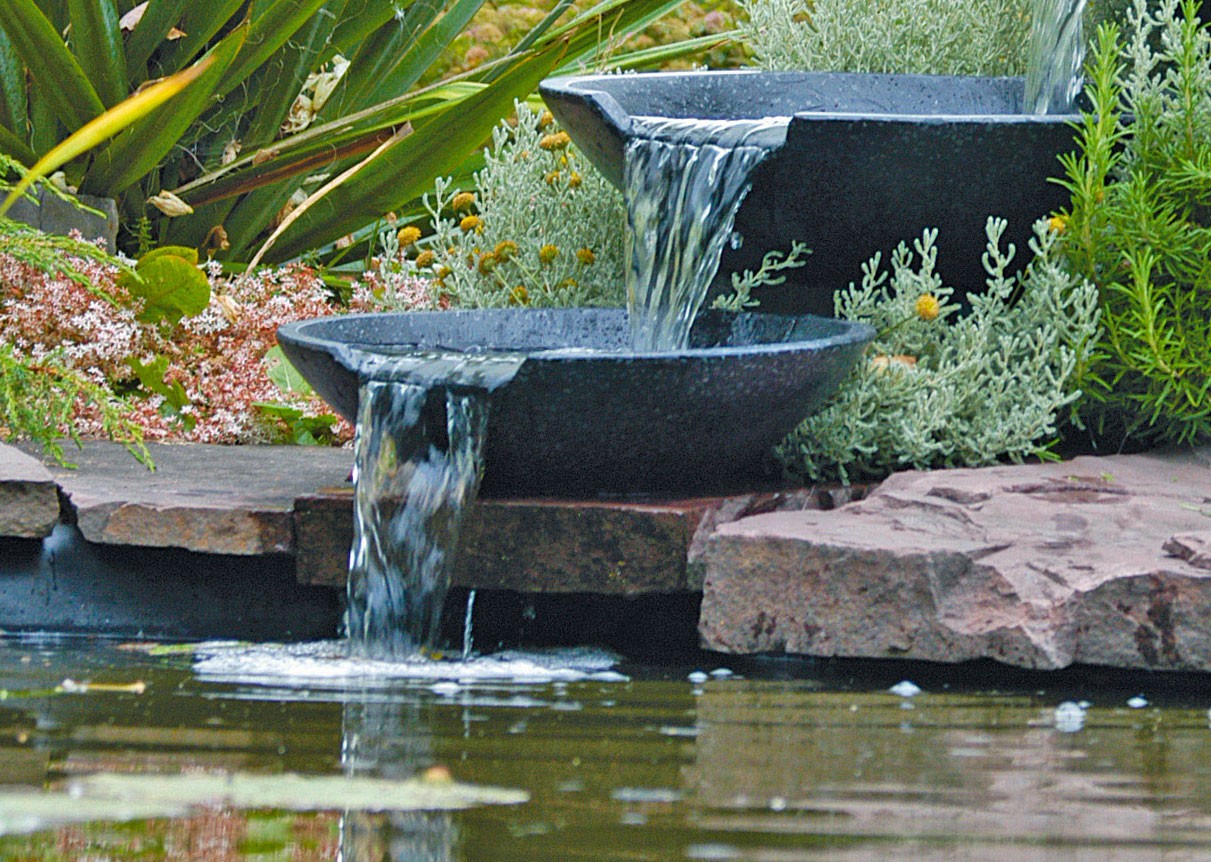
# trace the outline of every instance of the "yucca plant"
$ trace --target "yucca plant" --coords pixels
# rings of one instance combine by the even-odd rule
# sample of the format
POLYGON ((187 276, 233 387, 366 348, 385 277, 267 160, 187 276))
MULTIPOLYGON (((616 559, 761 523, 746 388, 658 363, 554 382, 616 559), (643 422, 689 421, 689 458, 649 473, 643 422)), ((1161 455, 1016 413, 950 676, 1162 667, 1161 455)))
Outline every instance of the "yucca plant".
POLYGON ((149 83, 197 65, 196 81, 156 109, 65 165, 68 182, 85 193, 118 198, 127 244, 133 244, 137 226, 147 218, 153 243, 200 247, 209 242, 214 252, 233 260, 247 260, 278 227, 268 260, 287 259, 334 240, 407 203, 431 187, 434 177, 454 171, 487 139, 493 126, 548 73, 593 56, 603 33, 614 39, 643 28, 677 4, 675 0, 605 0, 566 24, 556 24, 571 2, 564 0, 504 58, 460 78, 417 89, 416 84, 485 0, 147 0, 3 0, 0 4, 0 151, 27 165, 149 83), (283 224, 288 211, 310 195, 301 213, 283 224))

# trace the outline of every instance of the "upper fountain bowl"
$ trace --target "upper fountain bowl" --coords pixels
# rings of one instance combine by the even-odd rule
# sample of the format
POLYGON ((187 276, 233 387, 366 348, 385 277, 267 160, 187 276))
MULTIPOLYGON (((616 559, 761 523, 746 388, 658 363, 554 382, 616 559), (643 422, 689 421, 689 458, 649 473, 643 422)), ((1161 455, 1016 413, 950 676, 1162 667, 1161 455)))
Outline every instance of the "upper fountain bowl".
POLYGON ((636 354, 628 349, 630 332, 625 311, 612 309, 513 309, 335 316, 289 324, 278 330, 279 341, 292 364, 343 417, 356 418, 360 377, 373 357, 436 349, 473 353, 500 351, 526 355, 514 377, 492 393, 483 487, 484 494, 579 495, 597 493, 715 493, 759 481, 769 449, 831 394, 874 333, 868 325, 818 317, 704 312, 695 323, 687 351, 636 354))
POLYGON ((740 248, 725 249, 715 289, 726 290, 732 272, 758 268, 765 252, 789 249, 792 241, 805 241, 812 252, 805 266, 792 272, 784 285, 759 292, 763 311, 833 314, 832 291, 862 277, 861 265, 878 251, 886 257, 900 241, 912 242, 927 228, 939 228, 938 272, 961 294, 984 286, 985 220, 991 215, 1009 220, 1005 239, 1024 251, 1035 220, 1066 204, 1065 190, 1048 179, 1060 173, 1059 155, 1073 148, 1075 115, 1026 115, 1024 79, 840 73, 771 73, 749 71, 580 76, 548 79, 540 87, 544 101, 586 156, 614 184, 622 187, 625 146, 637 135, 636 117, 725 120, 789 116, 785 139, 769 144, 774 151, 754 172, 751 190, 737 214, 733 231, 744 239, 740 248))

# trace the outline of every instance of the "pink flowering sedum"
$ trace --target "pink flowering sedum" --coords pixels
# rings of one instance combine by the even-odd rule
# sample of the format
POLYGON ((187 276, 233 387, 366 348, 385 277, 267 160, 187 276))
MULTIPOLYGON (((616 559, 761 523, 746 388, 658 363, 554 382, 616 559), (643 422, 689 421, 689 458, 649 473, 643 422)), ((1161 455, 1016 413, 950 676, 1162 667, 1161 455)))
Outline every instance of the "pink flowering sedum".
MULTIPOLYGON (((282 323, 334 313, 330 293, 315 272, 303 266, 264 271, 234 279, 223 279, 211 271, 212 300, 206 311, 171 328, 139 323, 133 302, 116 281, 116 268, 87 261, 77 262, 93 290, 64 276, 46 275, 0 252, 0 336, 21 354, 35 360, 55 352, 90 378, 119 392, 131 391, 132 418, 145 429, 146 439, 222 443, 262 442, 280 438, 284 432, 254 406, 258 402, 285 403, 312 417, 332 412, 317 396, 286 395, 266 376, 265 355, 276 343, 275 331, 282 323), (166 384, 180 383, 190 402, 177 416, 166 410, 163 397, 140 390, 128 358, 149 365, 158 357, 167 358, 166 384), (94 291, 116 298, 116 306, 94 291)), ((101 435, 100 415, 93 404, 78 404, 73 426, 80 436, 101 435)), ((347 439, 352 431, 342 422, 336 429, 338 439, 347 439)))

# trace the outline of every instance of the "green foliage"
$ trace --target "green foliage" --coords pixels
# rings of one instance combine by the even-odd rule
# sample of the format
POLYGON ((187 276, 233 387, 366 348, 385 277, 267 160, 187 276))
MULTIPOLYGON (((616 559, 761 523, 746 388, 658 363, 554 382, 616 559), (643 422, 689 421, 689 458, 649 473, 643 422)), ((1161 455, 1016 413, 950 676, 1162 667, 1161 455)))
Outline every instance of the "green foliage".
MULTIPOLYGON (((623 304, 623 256, 625 213, 621 196, 568 141, 548 114, 541 115, 520 101, 516 106, 516 123, 500 123, 493 133, 493 147, 485 154, 485 167, 475 175, 475 192, 463 194, 452 188, 448 179, 439 180, 433 193, 425 197, 430 234, 419 241, 401 264, 404 274, 436 280, 435 289, 454 305, 466 307, 609 305, 623 304)), ((392 254, 394 231, 383 237, 387 259, 400 259, 392 254)))
POLYGON ((1078 151, 1064 159, 1064 184, 1072 194, 1071 209, 1066 215, 1065 250, 1074 269, 1098 286, 1106 332, 1080 382, 1089 394, 1084 410, 1094 432, 1110 445, 1197 441, 1211 438, 1211 25, 1197 21, 1198 0, 1162 0, 1152 12, 1144 0, 1137 0, 1128 14, 1125 37, 1113 24, 1101 27, 1088 69, 1091 110, 1082 115, 1078 151))
POLYGON ((716 297, 712 304, 713 309, 737 312, 758 307, 760 301, 752 298, 751 293, 755 287, 778 285, 784 283, 786 276, 781 274, 784 270, 797 268, 805 265, 807 255, 811 254, 805 243, 793 240, 790 252, 769 251, 763 256, 761 265, 756 272, 749 270, 740 273, 732 272, 731 277, 733 293, 716 297))
MULTIPOLYGON (((48 454, 61 463, 66 463, 61 440, 62 428, 72 428, 71 420, 79 404, 90 403, 99 411, 105 433, 112 439, 123 443, 135 458, 151 467, 150 457, 144 445, 141 427, 127 417, 127 405, 107 388, 94 382, 54 354, 35 360, 17 354, 10 345, 0 343, 0 436, 7 440, 30 439, 40 444, 48 454)), ((78 444, 74 433, 71 438, 78 444)))
POLYGON ((432 185, 432 177, 455 171, 480 145, 495 122, 553 68, 591 56, 603 31, 622 37, 648 26, 675 4, 674 0, 606 0, 564 25, 548 15, 497 61, 474 70, 461 80, 416 89, 422 77, 484 1, 381 0, 216 0, 210 3, 153 0, 139 16, 126 0, 5 0, 0 5, 0 152, 28 165, 149 81, 193 67, 201 73, 193 83, 149 114, 65 166, 69 182, 85 192, 118 198, 130 251, 141 218, 151 218, 156 243, 199 247, 216 226, 224 227, 230 246, 221 253, 231 260, 248 260, 289 206, 354 165, 360 165, 288 228, 274 249, 275 259, 289 258, 336 239, 406 205, 432 185))
POLYGON ((133 273, 124 273, 117 282, 133 296, 143 301, 138 317, 140 321, 153 323, 162 321, 172 324, 178 323, 182 317, 200 314, 209 304, 211 291, 209 281, 197 266, 198 254, 197 249, 175 246, 164 246, 148 252, 139 259, 133 273))
POLYGON ((880 268, 879 254, 863 267, 863 281, 836 295, 837 316, 871 323, 879 334, 829 405, 808 419, 777 449, 787 473, 813 480, 876 478, 907 467, 977 466, 1043 454, 1056 433, 1058 414, 1080 396, 1073 382, 1073 374, 1087 359, 1098 332, 1097 290, 1065 270, 1047 221, 1038 222, 1030 245, 1035 257, 1019 276, 1009 270, 1016 250, 999 248, 1005 221, 989 218, 984 263, 988 275, 986 292, 968 295, 970 310, 960 317, 948 301, 953 292, 934 271, 936 230, 914 242, 916 257, 903 243, 891 254, 891 277, 880 268))
POLYGON ((0 250, 20 263, 28 265, 43 272, 63 275, 110 302, 114 301, 91 282, 78 265, 79 261, 91 260, 96 262, 117 265, 127 272, 134 272, 124 263, 117 261, 96 245, 70 237, 50 235, 24 224, 0 216, 0 250))
MULTIPOLYGON (((267 422, 277 428, 281 441, 301 445, 331 445, 336 442, 338 418, 331 414, 309 415, 300 408, 287 404, 272 402, 255 402, 253 406, 267 422)), ((312 387, 287 359, 280 346, 275 346, 265 353, 264 361, 267 375, 284 396, 306 396, 313 392, 312 387)))
POLYGON ((1021 75, 1026 68, 1030 28, 1028 0, 883 0, 873 3, 862 0, 738 0, 749 19, 738 24, 742 39, 752 48, 757 65, 768 70, 798 70, 938 74, 1021 75))
POLYGON ((145 392, 161 396, 163 400, 159 408, 160 414, 176 419, 185 430, 193 429, 197 419, 185 411, 192 404, 180 381, 169 381, 165 378, 169 371, 169 358, 159 355, 145 364, 134 357, 127 357, 126 362, 145 392))

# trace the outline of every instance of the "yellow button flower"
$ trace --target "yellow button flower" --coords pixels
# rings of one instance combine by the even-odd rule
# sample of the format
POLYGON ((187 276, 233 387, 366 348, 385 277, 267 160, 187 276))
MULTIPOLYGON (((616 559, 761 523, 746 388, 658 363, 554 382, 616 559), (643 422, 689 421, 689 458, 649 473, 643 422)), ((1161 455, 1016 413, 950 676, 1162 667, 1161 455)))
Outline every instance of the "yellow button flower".
POLYGON ((553 151, 565 149, 570 145, 571 141, 570 136, 565 132, 561 131, 555 133, 544 135, 540 140, 539 144, 540 148, 546 151, 553 151))
POLYGON ((940 304, 936 297, 931 294, 923 294, 916 300, 915 307, 915 311, 919 318, 925 321, 933 321, 940 315, 940 304))

